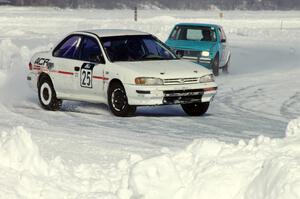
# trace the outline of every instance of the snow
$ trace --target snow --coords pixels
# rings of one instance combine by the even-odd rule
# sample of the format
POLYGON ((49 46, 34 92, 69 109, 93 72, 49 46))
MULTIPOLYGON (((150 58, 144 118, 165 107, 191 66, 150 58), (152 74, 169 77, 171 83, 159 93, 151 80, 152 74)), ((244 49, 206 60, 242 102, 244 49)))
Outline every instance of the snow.
POLYGON ((13 184, 10 185, 9 182, 1 180, 1 184, 5 183, 11 189, 0 189, 0 196, 4 196, 8 192, 12 192, 16 194, 11 198, 52 198, 56 197, 63 198, 84 198, 95 197, 116 198, 113 193, 117 190, 119 181, 127 167, 123 164, 115 165, 111 164, 109 168, 94 164, 82 164, 69 168, 59 156, 49 161, 46 160, 40 155, 38 146, 31 138, 31 134, 22 127, 17 127, 8 132, 2 132, 0 144, 0 154, 1 160, 0 167, 1 173, 8 175, 8 179, 13 179, 13 184))
POLYGON ((300 136, 300 118, 293 120, 288 124, 286 132, 286 137, 300 136))
MULTIPOLYGON (((212 139, 206 139, 196 140, 184 150, 179 152, 168 154, 142 161, 135 165, 132 171, 130 182, 133 192, 135 196, 147 199, 162 198, 166 197, 179 199, 184 198, 222 198, 227 199, 243 198, 248 199, 252 198, 263 199, 270 198, 274 199, 295 198, 300 198, 300 146, 299 148, 300 135, 294 138, 288 137, 284 139, 272 139, 262 136, 252 139, 247 143, 242 140, 236 145, 228 144, 212 139)), ((299 119, 290 123, 286 133, 289 134, 293 131, 299 131, 299 119)))
POLYGON ((27 170, 32 173, 36 175, 44 175, 47 168, 43 159, 41 159, 37 145, 34 144, 31 138, 31 135, 26 132, 23 128, 20 127, 13 130, 9 133, 6 132, 2 132, 1 137, 1 149, 0 153, 1 159, 1 164, 3 167, 7 167, 11 168, 20 172, 27 170))
MULTIPOLYGON (((201 139, 193 141, 185 150, 177 151, 164 151, 161 155, 147 159, 135 155, 122 160, 116 165, 111 164, 108 170, 97 164, 81 164, 77 166, 69 167, 61 157, 56 157, 52 160, 48 161, 41 156, 37 144, 33 141, 29 132, 22 127, 13 128, 10 132, 1 132, 0 149, 0 171, 14 182, 5 181, 5 188, 0 188, 0 196, 4 196, 8 193, 15 193, 10 198, 52 198, 56 197, 65 198, 118 198, 122 199, 139 198, 151 199, 162 198, 170 198, 179 199, 188 198, 192 199, 201 198, 222 198, 226 199, 243 198, 248 199, 252 198, 263 199, 296 199, 300 197, 300 118, 290 122, 287 129, 286 134, 291 135, 283 139, 271 139, 262 135, 247 142, 240 140, 238 144, 229 144, 212 139, 201 139)), ((0 179, 1 185, 4 181, 0 179)))
POLYGON ((133 10, 66 10, 47 8, 28 8, 0 7, 0 118, 0 198, 97 198, 120 199, 184 198, 285 199, 300 198, 300 114, 299 70, 300 42, 300 24, 299 11, 266 11, 262 12, 242 11, 224 12, 224 19, 218 19, 219 11, 201 11, 139 10, 139 22, 133 22, 133 10), (227 33, 233 55, 229 75, 222 75, 216 79, 220 90, 205 117, 187 117, 178 106, 138 108, 137 117, 129 118, 117 118, 111 115, 104 105, 65 101, 62 110, 58 112, 49 112, 40 108, 36 94, 30 90, 26 82, 29 58, 36 52, 52 48, 64 35, 76 30, 108 28, 135 29, 152 33, 165 41, 174 24, 181 22, 204 22, 221 24, 227 33))

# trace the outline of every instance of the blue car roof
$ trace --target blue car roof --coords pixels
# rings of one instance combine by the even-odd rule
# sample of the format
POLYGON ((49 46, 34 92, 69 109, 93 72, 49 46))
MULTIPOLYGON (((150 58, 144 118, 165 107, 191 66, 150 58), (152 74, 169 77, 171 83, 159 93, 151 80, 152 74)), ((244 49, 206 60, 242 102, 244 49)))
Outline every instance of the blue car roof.
POLYGON ((219 25, 213 24, 199 23, 178 23, 180 24, 176 24, 176 26, 200 26, 211 27, 215 27, 216 28, 221 26, 219 25))

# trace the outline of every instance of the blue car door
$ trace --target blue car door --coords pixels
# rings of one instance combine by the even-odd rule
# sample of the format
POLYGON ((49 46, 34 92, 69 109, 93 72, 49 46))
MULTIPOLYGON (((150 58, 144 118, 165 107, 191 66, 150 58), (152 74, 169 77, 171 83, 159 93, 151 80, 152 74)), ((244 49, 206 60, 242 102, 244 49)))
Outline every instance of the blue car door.
POLYGON ((220 50, 219 48, 220 56, 220 66, 224 66, 227 62, 229 50, 228 52, 228 49, 226 36, 223 29, 220 26, 218 29, 218 32, 220 40, 219 43, 220 41, 220 50))

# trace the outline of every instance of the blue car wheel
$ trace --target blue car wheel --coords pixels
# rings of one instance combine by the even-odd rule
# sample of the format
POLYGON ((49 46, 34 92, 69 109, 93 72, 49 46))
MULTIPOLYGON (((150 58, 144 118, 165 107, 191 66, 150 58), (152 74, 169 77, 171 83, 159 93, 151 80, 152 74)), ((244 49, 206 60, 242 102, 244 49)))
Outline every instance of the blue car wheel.
POLYGON ((212 70, 214 75, 217 76, 219 75, 219 55, 217 54, 213 60, 212 65, 212 70))
POLYGON ((226 74, 228 74, 229 73, 228 69, 230 62, 230 55, 228 59, 228 60, 222 69, 222 72, 226 74))

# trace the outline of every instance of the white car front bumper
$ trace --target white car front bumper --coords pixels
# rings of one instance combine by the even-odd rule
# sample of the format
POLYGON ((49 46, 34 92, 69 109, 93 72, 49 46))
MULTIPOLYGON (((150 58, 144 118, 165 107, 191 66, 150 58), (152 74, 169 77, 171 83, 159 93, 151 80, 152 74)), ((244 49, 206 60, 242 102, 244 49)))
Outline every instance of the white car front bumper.
POLYGON ((199 102, 208 102, 212 101, 217 91, 217 85, 214 81, 209 83, 190 84, 178 85, 172 85, 150 86, 145 86, 126 84, 124 85, 128 100, 129 105, 150 105, 148 106, 157 105, 180 104, 199 102))

